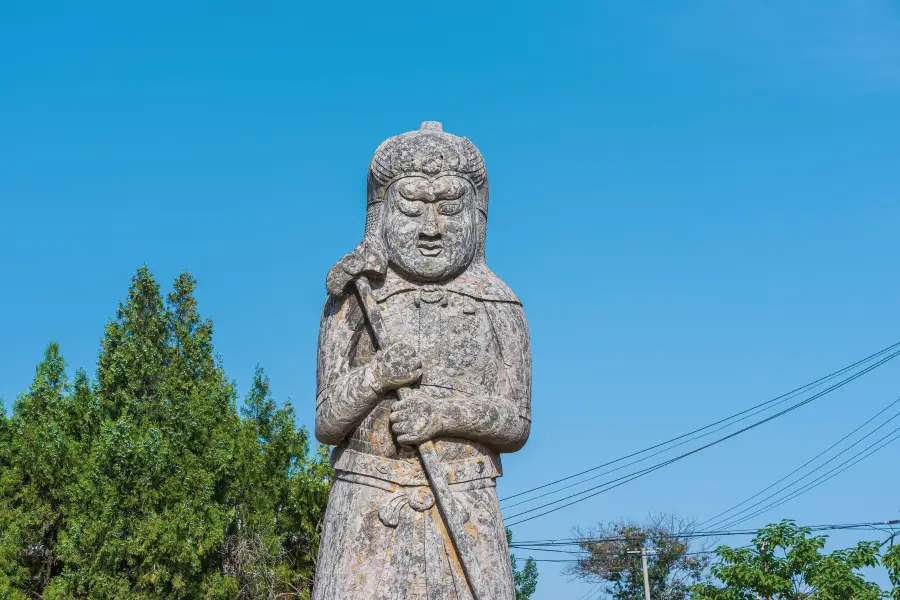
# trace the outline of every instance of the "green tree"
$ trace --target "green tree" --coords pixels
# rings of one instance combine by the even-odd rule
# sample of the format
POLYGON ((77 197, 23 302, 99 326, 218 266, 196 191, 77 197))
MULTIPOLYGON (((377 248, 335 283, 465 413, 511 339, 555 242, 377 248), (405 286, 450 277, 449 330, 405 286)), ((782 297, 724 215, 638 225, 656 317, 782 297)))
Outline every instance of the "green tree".
POLYGON ((6 416, 5 409, 0 404, 0 600, 23 600, 27 597, 22 592, 29 579, 29 572, 22 563, 23 538, 27 537, 27 533, 22 531, 19 521, 20 514, 26 511, 19 504, 20 500, 14 496, 22 481, 22 477, 17 466, 15 441, 17 437, 13 434, 11 420, 6 416))
MULTIPOLYGON (((102 415, 96 394, 94 394, 90 381, 84 369, 80 368, 76 371, 72 386, 72 392, 66 404, 68 410, 67 419, 69 433, 80 454, 89 451, 99 431, 100 421, 102 415)), ((80 461, 79 465, 85 465, 84 461, 80 461)))
POLYGON ((576 529, 575 534, 581 553, 575 564, 565 570, 568 575, 594 583, 604 584, 604 593, 615 600, 642 600, 644 596, 643 572, 641 554, 642 548, 653 549, 653 553, 648 556, 648 573, 652 598, 659 600, 683 600, 689 597, 692 585, 700 581, 709 561, 705 554, 690 552, 689 540, 694 528, 693 522, 671 515, 664 514, 651 517, 647 525, 630 522, 611 522, 586 531, 576 529))
POLYGON ((97 366, 96 382, 79 369, 70 385, 57 344, 49 345, 28 392, 17 398, 10 418, 0 409, 0 600, 118 599, 141 600, 172 599, 305 598, 309 596, 322 517, 333 475, 324 446, 310 452, 308 431, 296 426, 292 408, 272 401, 268 379, 259 368, 240 417, 235 392, 213 350, 213 324, 200 316, 194 294, 195 282, 187 272, 180 275, 165 300, 149 271, 143 267, 133 277, 127 298, 105 330, 97 366))
POLYGON ((814 536, 808 528, 799 527, 792 521, 786 520, 759 530, 750 547, 734 548, 723 546, 716 549, 717 560, 710 570, 715 580, 696 584, 693 591, 697 600, 754 600, 758 598, 771 600, 875 600, 885 595, 875 583, 866 581, 857 570, 879 564, 879 542, 864 541, 849 549, 836 550, 829 553, 822 552, 826 541, 826 536, 814 536))
POLYGON ((52 579, 61 570, 58 542, 67 522, 72 489, 79 472, 82 454, 79 441, 74 431, 77 417, 65 372, 65 362, 56 343, 50 343, 28 392, 17 397, 11 420, 3 419, 2 434, 6 439, 3 461, 5 465, 0 474, 0 598, 43 597, 52 579))
POLYGON ((96 432, 77 490, 71 523, 61 540, 67 568, 53 583, 46 598, 223 598, 235 595, 234 580, 222 571, 220 548, 234 511, 228 500, 235 467, 235 449, 239 427, 233 388, 213 354, 211 321, 201 319, 193 296, 194 280, 186 273, 179 276, 165 304, 149 271, 144 267, 134 276, 127 300, 107 326, 98 363, 96 399, 82 381, 78 402, 97 409, 79 422, 83 432, 96 432))
MULTIPOLYGON (((882 558, 882 563, 886 568, 893 587, 890 593, 891 600, 900 600, 900 545, 894 545, 892 543, 882 558)), ((893 543, 894 535, 889 539, 893 543)))
POLYGON ((12 436, 11 425, 7 416, 3 399, 0 397, 0 480, 2 480, 10 465, 11 457, 12 436))
POLYGON ((269 379, 261 368, 257 368, 252 387, 244 403, 239 455, 241 463, 235 486, 236 518, 231 527, 225 548, 229 568, 238 579, 241 598, 268 599, 291 597, 306 597, 310 594, 318 546, 319 532, 333 475, 325 448, 320 447, 314 457, 309 456, 309 436, 306 428, 296 427, 294 411, 288 403, 278 407, 271 396, 269 379))
POLYGON ((14 569, 18 571, 16 561, 19 547, 15 538, 10 529, 10 524, 7 516, 9 511, 7 493, 3 493, 9 486, 10 470, 12 458, 12 443, 13 439, 10 422, 6 414, 2 399, 0 399, 0 599, 17 598, 22 597, 15 586, 14 575, 14 569))
MULTIPOLYGON (((529 600, 536 590, 538 578, 538 571, 536 563, 534 559, 530 557, 526 560, 523 568, 519 569, 517 559, 515 555, 511 553, 510 555, 516 592, 516 600, 529 600)), ((507 527, 506 534, 508 546, 512 546, 512 532, 507 527)))
POLYGON ((7 416, 3 399, 0 397, 0 478, 8 467, 11 456, 10 452, 12 439, 10 422, 7 416))

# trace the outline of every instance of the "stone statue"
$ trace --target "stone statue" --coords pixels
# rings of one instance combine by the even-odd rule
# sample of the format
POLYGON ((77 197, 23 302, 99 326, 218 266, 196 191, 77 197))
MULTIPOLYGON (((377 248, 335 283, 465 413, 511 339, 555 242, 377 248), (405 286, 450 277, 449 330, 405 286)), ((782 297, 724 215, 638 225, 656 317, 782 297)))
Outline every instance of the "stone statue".
POLYGON ((322 315, 318 350, 316 436, 321 442, 337 446, 332 458, 336 473, 325 517, 313 594, 315 600, 516 600, 510 559, 494 481, 501 475, 500 454, 520 450, 530 433, 531 360, 527 325, 519 299, 485 264, 485 236, 489 193, 487 175, 481 154, 468 139, 443 132, 440 123, 426 121, 419 130, 392 137, 379 146, 369 168, 366 229, 363 241, 331 269, 325 281, 329 293, 322 315))

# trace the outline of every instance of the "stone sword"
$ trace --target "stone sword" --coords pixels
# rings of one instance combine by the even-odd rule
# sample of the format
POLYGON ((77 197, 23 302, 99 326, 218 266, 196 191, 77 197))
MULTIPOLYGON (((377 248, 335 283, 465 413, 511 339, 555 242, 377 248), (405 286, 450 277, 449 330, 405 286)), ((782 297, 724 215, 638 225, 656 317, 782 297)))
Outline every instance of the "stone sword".
MULTIPOLYGON (((468 518, 454 498, 444 469, 432 440, 428 440, 417 446, 423 468, 440 511, 444 517, 450 537, 462 567, 474 600, 491 600, 482 594, 484 589, 481 570, 469 536, 465 529, 468 518)), ((364 313, 375 337, 375 343, 379 349, 384 349, 391 343, 388 331, 367 277, 362 274, 355 279, 355 286, 364 313)), ((396 390, 397 397, 402 400, 409 395, 410 389, 405 387, 396 390)))

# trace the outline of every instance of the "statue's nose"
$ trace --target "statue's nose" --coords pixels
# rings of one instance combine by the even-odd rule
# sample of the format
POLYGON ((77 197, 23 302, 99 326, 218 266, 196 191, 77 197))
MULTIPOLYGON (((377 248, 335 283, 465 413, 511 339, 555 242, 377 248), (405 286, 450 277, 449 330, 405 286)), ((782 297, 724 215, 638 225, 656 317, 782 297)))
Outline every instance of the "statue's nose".
POLYGON ((423 235, 432 236, 436 236, 440 233, 437 221, 436 207, 434 203, 426 203, 424 218, 424 221, 422 225, 421 232, 423 235))

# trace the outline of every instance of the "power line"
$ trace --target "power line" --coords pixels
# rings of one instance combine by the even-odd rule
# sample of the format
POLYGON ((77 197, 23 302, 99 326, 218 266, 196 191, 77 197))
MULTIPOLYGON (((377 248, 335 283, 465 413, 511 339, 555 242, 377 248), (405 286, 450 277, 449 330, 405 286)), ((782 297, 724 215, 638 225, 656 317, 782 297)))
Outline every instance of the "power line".
POLYGON ((596 480, 603 476, 642 462, 660 454, 666 453, 675 448, 711 435, 772 408, 800 395, 800 393, 789 395, 778 402, 755 411, 733 421, 701 434, 690 437, 668 447, 660 449, 653 453, 635 460, 592 476, 556 489, 520 501, 512 504, 507 504, 503 508, 508 509, 535 501, 545 497, 554 495, 562 491, 579 486, 589 481, 596 480))
MULTIPOLYGON (((535 562, 560 563, 568 563, 573 564, 582 562, 584 559, 536 559, 531 557, 525 558, 515 557, 515 561, 524 561, 531 560, 535 562)), ((717 550, 703 550, 705 551, 700 551, 684 553, 684 556, 690 556, 716 554, 717 550)), ((750 545, 741 546, 734 549, 740 549, 754 547, 750 545)), ((586 556, 591 556, 593 561, 593 556, 586 552, 586 556)))
POLYGON ((578 600, 584 600, 589 597, 593 595, 602 584, 603 583, 597 583, 597 584, 593 586, 590 590, 581 596, 578 600))
MULTIPOLYGON (((638 451, 582 471, 512 495, 504 497, 500 501, 502 502, 553 486, 559 483, 573 479, 611 465, 662 447, 677 441, 730 421, 736 418, 761 408, 779 404, 788 400, 803 392, 813 389, 851 370, 891 351, 900 347, 900 341, 889 346, 854 363, 770 400, 766 401, 702 427, 638 451)), ((883 360, 874 366, 880 366, 898 354, 894 353, 887 360, 883 360)))
MULTIPOLYGON (((576 555, 584 553, 581 551, 567 550, 555 548, 548 548, 528 546, 520 546, 516 545, 514 549, 534 552, 546 552, 550 553, 571 554, 576 555)), ((510 549, 514 548, 511 545, 510 549)))
POLYGON ((790 495, 782 499, 772 503, 741 519, 732 524, 741 523, 761 514, 772 508, 779 506, 798 496, 808 492, 850 468, 900 438, 900 426, 893 430, 866 448, 804 486, 790 495), (886 442, 880 443, 887 438, 891 438, 886 442), (870 452, 866 452, 874 447, 870 452))
MULTIPOLYGON (((618 553, 611 552, 601 553, 586 551, 569 551, 550 548, 529 547, 533 545, 549 543, 566 545, 610 541, 630 541, 638 538, 632 537, 613 536, 588 540, 549 540, 529 541, 511 544, 511 549, 545 552, 556 552, 582 556, 582 558, 564 559, 548 559, 515 557, 515 561, 526 561, 530 560, 536 563, 571 564, 578 564, 589 558, 593 563, 620 563, 622 559, 615 561, 602 558, 604 556, 618 556, 618 553)), ((894 520, 832 525, 816 525, 800 526, 813 532, 823 531, 853 529, 880 529, 874 526, 900 524, 900 519, 894 520)), ((678 534, 664 534, 656 537, 681 537, 685 538, 707 536, 738 535, 755 535, 759 530, 688 532, 678 534)), ((580 596, 578 600, 599 598, 603 581, 596 583, 580 596)), ((717 549, 687 552, 684 556, 706 555, 717 554, 717 549)), ((899 534, 895 533, 884 540, 882 547, 891 542, 899 534)), ((753 548, 754 544, 748 544, 734 548, 739 549, 753 548)))
MULTIPOLYGON (((536 540, 530 540, 515 542, 509 547, 529 546, 555 546, 578 545, 585 543, 597 543, 640 540, 641 536, 605 536, 596 538, 567 538, 536 540)), ((664 539, 690 539, 694 538, 757 535, 759 528, 746 528, 737 530, 705 530, 675 533, 657 533, 654 537, 664 539)), ((839 524, 827 524, 801 525, 802 528, 814 532, 859 529, 883 531, 879 526, 900 524, 900 519, 884 521, 873 521, 839 524)))
MULTIPOLYGON (((610 536, 601 538, 577 540, 573 539, 539 540, 514 543, 510 545, 511 549, 545 552, 553 552, 584 556, 583 558, 563 559, 542 559, 515 557, 515 561, 525 561, 530 560, 536 562, 562 564, 577 564, 588 558, 595 562, 603 562, 603 557, 598 560, 598 556, 617 556, 618 553, 611 552, 601 553, 586 551, 569 551, 552 548, 531 547, 538 545, 580 545, 584 543, 597 543, 611 541, 634 541, 637 537, 610 536)), ((855 523, 845 524, 809 525, 801 527, 812 532, 853 529, 879 529, 877 525, 891 525, 900 524, 900 519, 894 520, 855 523)), ((679 538, 686 538, 731 535, 755 535, 759 532, 756 528, 747 530, 686 532, 677 534, 663 534, 656 537, 679 538)), ((604 582, 598 582, 585 593, 578 600, 592 599, 604 582)), ((715 554, 718 550, 712 549, 685 553, 685 556, 715 554)), ((881 543, 882 547, 892 541, 898 533, 894 533, 881 543)), ((754 544, 747 544, 734 549, 741 549, 752 548, 754 544)))
POLYGON ((899 416, 899 412, 870 432, 828 460, 815 468, 807 474, 783 487, 774 494, 767 497, 728 517, 720 519, 722 517, 764 493, 803 469, 823 456, 858 432, 898 403, 900 403, 900 398, 897 398, 877 413, 849 433, 802 465, 742 502, 733 506, 702 522, 697 527, 701 527, 709 523, 713 523, 713 527, 729 522, 735 517, 760 504, 811 475, 877 431, 882 427, 899 416))
POLYGON ((575 559, 545 559, 525 558, 515 557, 516 562, 530 560, 535 562, 554 563, 575 563, 579 562, 575 559))
POLYGON ((602 597, 606 590, 601 586, 599 584, 597 589, 596 594, 591 597, 590 600, 598 600, 602 597))
MULTIPOLYGON (((557 544, 568 545, 609 541, 635 541, 637 537, 626 537, 617 536, 588 540, 549 540, 537 542, 524 542, 525 547, 517 543, 509 547, 513 549, 546 552, 555 552, 582 556, 582 558, 564 559, 536 559, 532 557, 525 558, 518 556, 514 558, 518 561, 532 560, 537 562, 577 564, 588 557, 593 561, 604 562, 604 556, 619 556, 616 552, 569 551, 550 548, 530 547, 536 544, 550 542, 557 544)), ((891 525, 900 524, 900 519, 893 520, 833 525, 819 525, 799 526, 813 532, 854 529, 881 530, 876 525, 891 525)), ((756 535, 759 530, 751 530, 737 531, 703 532, 676 534, 666 534, 659 537, 697 537, 711 535, 756 535)), ((685 552, 684 556, 692 556, 716 554, 716 549, 685 552)), ((882 546, 892 541, 900 532, 891 535, 883 542, 882 546)), ((755 547, 752 543, 734 548, 742 549, 755 547)), ((582 598, 589 597, 593 590, 585 594, 582 598)), ((613 562, 610 558, 607 562, 613 562)))
MULTIPOLYGON (((700 523, 700 526, 704 525, 713 521, 717 524, 727 522, 728 519, 715 521, 718 517, 722 516, 750 501, 802 469, 821 457, 825 454, 850 437, 900 401, 900 397, 871 418, 842 438, 790 473, 766 487, 742 502, 700 523)), ((897 417, 900 413, 896 414, 878 428, 897 417)), ((848 449, 854 447, 852 445, 834 457, 839 456, 848 449)), ((829 461, 816 468, 818 469, 831 461, 829 461)), ((788 486, 793 485, 796 481, 788 486)), ((877 427, 872 433, 878 429, 877 427)))
POLYGON ((542 509, 608 486, 607 488, 541 514, 509 524, 512 526, 554 512, 615 488, 628 482, 703 450, 720 443, 794 410, 854 380, 897 356, 900 352, 897 351, 876 363, 816 394, 777 413, 712 442, 693 450, 658 464, 612 480, 599 485, 531 509, 526 510, 509 517, 511 519, 542 509), (614 485, 609 485, 616 482, 621 482, 614 485))
MULTIPOLYGON (((791 493, 786 497, 776 501, 755 511, 750 515, 732 522, 732 525, 744 522, 772 508, 779 506, 792 499, 815 488, 850 468, 894 441, 899 437, 894 435, 900 431, 900 427, 893 430, 875 442, 830 470, 824 473, 801 488, 791 493), (880 445, 881 441, 894 436, 886 442, 880 445), (870 452, 866 452, 875 446, 879 446, 870 452)), ((785 487, 777 493, 769 496, 767 499, 771 498, 791 485, 785 487)), ((858 441, 865 440, 867 436, 858 441)), ((801 478, 794 483, 800 482, 801 478)))
POLYGON ((900 352, 900 349, 884 358, 849 377, 821 391, 806 399, 794 404, 783 410, 697 448, 652 466, 570 495, 548 503, 514 514, 507 518, 511 520, 572 499, 572 501, 544 512, 510 523, 510 527, 550 514, 621 486, 629 482, 716 445, 795 410, 849 383, 897 356, 900 352))

